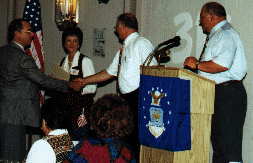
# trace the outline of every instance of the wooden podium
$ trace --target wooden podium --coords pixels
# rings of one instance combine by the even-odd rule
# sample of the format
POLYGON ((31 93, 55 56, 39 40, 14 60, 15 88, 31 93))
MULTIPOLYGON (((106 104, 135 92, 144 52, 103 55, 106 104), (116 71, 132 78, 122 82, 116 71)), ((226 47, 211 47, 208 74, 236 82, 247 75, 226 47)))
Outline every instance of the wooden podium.
POLYGON ((215 82, 200 76, 184 69, 167 67, 141 66, 141 74, 146 75, 164 77, 174 77, 182 79, 190 80, 191 86, 191 100, 190 104, 191 114, 191 150, 175 152, 144 146, 141 145, 140 154, 140 163, 160 163, 164 162, 169 163, 209 163, 210 142, 211 124, 211 119, 214 112, 214 104, 215 86, 215 82))

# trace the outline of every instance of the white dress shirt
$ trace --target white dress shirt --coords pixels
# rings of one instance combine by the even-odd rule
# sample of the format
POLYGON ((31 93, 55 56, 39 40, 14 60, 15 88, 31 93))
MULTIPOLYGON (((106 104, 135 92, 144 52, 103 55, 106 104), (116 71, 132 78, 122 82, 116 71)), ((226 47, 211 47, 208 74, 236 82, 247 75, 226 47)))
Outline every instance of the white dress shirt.
MULTIPOLYGON (((142 65, 148 56, 152 51, 153 50, 153 46, 146 38, 142 37, 136 32, 130 35, 126 38, 124 42, 122 55, 121 60, 121 66, 119 75, 118 79, 119 83, 119 88, 122 94, 130 93, 139 87, 140 77, 140 65, 142 65)), ((117 76, 118 70, 119 59, 119 55, 120 51, 118 51, 113 61, 109 67, 106 70, 110 75, 117 76)), ((155 58, 153 58, 149 66, 153 65, 157 65, 157 62, 155 58)))
MULTIPOLYGON (((68 54, 64 61, 62 65, 62 68, 71 75, 78 75, 75 73, 79 73, 72 67, 74 67, 78 66, 78 62, 80 54, 80 53, 78 50, 77 52, 74 56, 72 63, 71 68, 69 68, 68 59, 69 55, 68 54)), ((95 70, 94 69, 92 60, 87 57, 84 57, 82 61, 82 67, 83 77, 86 77, 95 74, 95 70)), ((97 85, 95 84, 90 84, 88 85, 87 85, 83 88, 82 95, 90 93, 95 93, 96 91, 97 85)))
POLYGON ((228 70, 224 72, 216 73, 208 73, 201 71, 200 70, 198 74, 211 80, 214 80, 217 84, 232 80, 242 80, 242 79, 245 75, 247 71, 247 64, 243 46, 240 38, 238 34, 226 20, 224 20, 215 26, 211 31, 209 36, 209 40, 205 49, 205 50, 202 61, 208 61, 212 60, 215 63, 221 66, 228 68, 228 70))
MULTIPOLYGON (((42 139, 39 139, 33 144, 28 154, 27 158, 26 163, 55 163, 56 161, 56 156, 54 151, 50 144, 46 141, 42 139)), ((68 133, 69 132, 65 129, 57 129, 55 130, 50 132, 49 135, 58 135, 66 133, 68 133)))

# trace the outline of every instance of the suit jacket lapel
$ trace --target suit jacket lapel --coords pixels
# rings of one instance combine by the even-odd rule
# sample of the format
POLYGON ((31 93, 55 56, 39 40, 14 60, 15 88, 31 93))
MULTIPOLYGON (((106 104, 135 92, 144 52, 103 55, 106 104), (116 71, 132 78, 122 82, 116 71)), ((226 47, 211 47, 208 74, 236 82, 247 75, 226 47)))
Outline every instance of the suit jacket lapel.
POLYGON ((18 50, 19 50, 25 53, 24 51, 20 46, 13 42, 12 42, 8 45, 10 45, 17 49, 18 50))

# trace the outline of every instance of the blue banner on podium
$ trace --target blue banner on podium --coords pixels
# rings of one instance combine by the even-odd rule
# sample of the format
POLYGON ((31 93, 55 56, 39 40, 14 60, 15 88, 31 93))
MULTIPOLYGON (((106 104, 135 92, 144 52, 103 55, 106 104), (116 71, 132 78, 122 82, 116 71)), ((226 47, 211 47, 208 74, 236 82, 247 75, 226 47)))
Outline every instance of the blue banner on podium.
POLYGON ((177 78, 149 76, 141 74, 139 104, 139 137, 141 145, 162 149, 170 151, 178 151, 191 150, 191 137, 190 114, 190 81, 177 78))

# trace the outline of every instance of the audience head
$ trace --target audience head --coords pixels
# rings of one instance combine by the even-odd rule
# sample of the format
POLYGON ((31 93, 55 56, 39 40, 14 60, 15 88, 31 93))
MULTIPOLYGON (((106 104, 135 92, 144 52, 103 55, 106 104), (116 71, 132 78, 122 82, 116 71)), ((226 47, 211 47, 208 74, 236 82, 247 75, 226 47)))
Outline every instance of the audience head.
POLYGON ((62 34, 62 45, 64 49, 64 50, 67 54, 69 53, 71 49, 70 49, 67 47, 68 41, 70 37, 76 37, 78 39, 77 48, 75 49, 80 50, 80 49, 82 45, 83 39, 83 33, 79 27, 68 27, 62 34))
POLYGON ((106 94, 97 100, 94 104, 91 110, 91 114, 90 119, 91 125, 96 133, 97 133, 98 137, 102 138, 109 137, 123 137, 131 132, 133 127, 133 118, 129 108, 125 101, 119 96, 115 94, 106 94))
POLYGON ((43 131, 46 135, 51 131, 57 129, 68 129, 71 122, 70 118, 71 116, 70 109, 68 104, 62 100, 61 100, 54 98, 50 98, 46 100, 45 101, 42 106, 41 111, 41 117, 43 121, 42 123, 42 127, 43 131))

